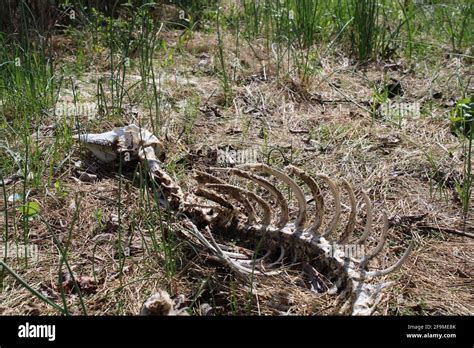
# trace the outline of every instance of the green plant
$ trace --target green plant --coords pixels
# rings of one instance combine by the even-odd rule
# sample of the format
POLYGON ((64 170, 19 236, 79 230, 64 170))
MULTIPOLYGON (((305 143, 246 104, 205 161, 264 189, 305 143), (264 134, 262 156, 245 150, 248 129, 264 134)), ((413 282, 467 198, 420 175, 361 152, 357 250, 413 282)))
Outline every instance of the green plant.
POLYGON ((363 61, 373 57, 376 50, 378 35, 378 20, 379 8, 377 0, 352 0, 352 13, 354 18, 353 25, 353 40, 354 48, 357 53, 360 60, 363 61))
POLYGON ((140 198, 142 210, 140 212, 141 218, 146 227, 150 232, 149 236, 153 247, 148 251, 156 259, 164 261, 164 267, 167 278, 172 278, 177 273, 177 263, 178 259, 179 245, 173 231, 169 227, 171 223, 170 215, 167 208, 160 206, 163 201, 163 192, 161 187, 157 185, 156 181, 152 180, 147 180, 148 169, 140 165, 138 178, 141 193, 140 198))
POLYGON ((125 84, 126 72, 130 65, 130 59, 129 55, 132 41, 132 34, 135 28, 136 20, 136 16, 132 16, 131 21, 125 21, 124 19, 120 18, 115 19, 111 17, 107 18, 108 22, 107 31, 108 44, 110 52, 109 56, 111 75, 109 82, 111 101, 112 107, 120 113, 122 109, 125 92, 125 84))
POLYGON ((97 223, 99 227, 99 229, 102 229, 103 227, 103 213, 101 208, 94 208, 94 218, 95 218, 97 223))
POLYGON ((38 202, 32 201, 28 201, 27 203, 19 207, 19 212, 28 218, 31 218, 36 215, 40 213, 40 205, 38 202))
POLYGON ((60 289, 61 297, 66 314, 70 314, 69 313, 64 286, 63 264, 65 265, 73 284, 73 286, 79 298, 80 305, 84 315, 87 315, 87 311, 82 292, 78 282, 77 282, 68 260, 69 249, 71 245, 72 232, 76 223, 79 218, 81 199, 79 195, 76 195, 74 204, 75 206, 73 217, 68 229, 68 233, 63 244, 58 237, 47 220, 40 216, 40 220, 44 223, 51 235, 60 255, 58 271, 58 288, 60 289))
POLYGON ((220 71, 219 76, 223 87, 224 95, 225 100, 226 104, 229 103, 232 97, 232 91, 231 87, 230 80, 226 67, 224 52, 224 45, 222 35, 222 30, 221 25, 222 27, 221 12, 221 7, 218 7, 217 12, 216 23, 218 42, 218 59, 220 67, 220 71))
POLYGON ((454 6, 446 4, 440 4, 439 8, 441 12, 443 30, 447 33, 451 44, 452 52, 458 52, 462 48, 465 41, 472 42, 472 19, 474 16, 474 5, 472 1, 467 1, 464 3, 458 4, 454 6))
POLYGON ((401 13, 403 16, 402 20, 399 25, 394 32, 393 36, 398 36, 400 28, 405 24, 407 29, 407 43, 406 52, 409 59, 413 58, 412 57, 413 49, 414 33, 414 29, 411 24, 411 21, 416 12, 414 4, 411 2, 405 2, 403 5, 400 0, 397 1, 399 5, 401 13))
POLYGON ((246 38, 248 42, 253 38, 263 35, 265 38, 267 50, 272 52, 276 60, 276 69, 278 78, 286 70, 285 75, 295 71, 302 82, 307 82, 308 77, 318 69, 314 68, 320 65, 315 44, 318 39, 322 39, 322 34, 328 25, 324 20, 324 2, 316 0, 298 1, 294 0, 274 1, 251 1, 245 0, 243 4, 243 18, 246 24, 245 29, 246 38))
POLYGON ((467 139, 471 138, 474 131, 474 95, 469 98, 464 98, 457 101, 456 105, 452 111, 450 119, 451 123, 452 130, 458 135, 463 137, 467 139))
POLYGON ((183 131, 185 135, 186 144, 190 144, 194 142, 193 129, 197 119, 199 113, 200 97, 196 95, 186 99, 184 110, 184 120, 183 131))
MULTIPOLYGON (((6 264, 8 252, 9 229, 8 208, 8 203, 6 189, 4 183, 4 178, 2 174, 0 172, 0 177, 2 185, 1 185, 3 193, 3 199, 4 203, 3 210, 4 211, 5 229, 3 235, 2 233, 3 251, 3 260, 6 264)), ((0 290, 3 290, 3 285, 5 274, 5 270, 3 266, 2 266, 0 270, 0 290)))
POLYGON ((456 134, 462 139, 463 147, 463 179, 462 183, 458 183, 456 186, 457 191, 461 199, 464 215, 466 217, 469 210, 471 199, 473 178, 472 167, 472 144, 474 129, 474 95, 469 98, 460 99, 452 112, 451 119, 452 127, 456 134))
POLYGON ((158 84, 155 74, 154 63, 154 59, 156 51, 160 46, 157 42, 157 37, 163 27, 163 23, 158 23, 151 18, 150 11, 154 8, 153 4, 145 4, 138 9, 138 24, 140 27, 138 41, 138 57, 139 55, 138 69, 140 73, 142 86, 150 113, 152 129, 154 133, 159 132, 161 125, 160 108, 161 110, 161 96, 159 83, 160 79, 158 77, 158 84), (149 90, 150 80, 153 94, 149 98, 147 91, 149 90))
POLYGON ((389 99, 388 98, 388 91, 385 87, 381 89, 374 85, 373 88, 372 96, 371 111, 371 117, 372 121, 383 116, 380 109, 382 107, 386 104, 389 99))

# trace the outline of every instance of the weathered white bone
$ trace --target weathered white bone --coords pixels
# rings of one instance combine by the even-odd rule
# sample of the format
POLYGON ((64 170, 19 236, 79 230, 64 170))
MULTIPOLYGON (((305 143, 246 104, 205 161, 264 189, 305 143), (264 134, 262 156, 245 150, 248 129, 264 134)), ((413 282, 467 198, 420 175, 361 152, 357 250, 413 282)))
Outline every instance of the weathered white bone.
POLYGON ((377 306, 381 300, 381 290, 393 284, 393 282, 386 282, 386 283, 371 285, 373 284, 364 284, 364 286, 357 287, 355 292, 356 294, 356 299, 352 306, 352 314, 356 316, 367 316, 373 314, 377 306))
POLYGON ((319 179, 323 180, 329 188, 333 196, 334 202, 334 206, 333 217, 331 221, 326 229, 321 235, 323 237, 327 237, 335 231, 341 213, 341 209, 340 194, 338 189, 336 185, 327 175, 320 173, 316 174, 316 176, 319 179))
POLYGON ((245 190, 239 187, 230 185, 222 184, 216 184, 219 185, 224 185, 225 189, 220 186, 210 186, 210 184, 205 185, 212 188, 213 188, 219 191, 220 190, 224 193, 229 195, 232 198, 242 204, 248 218, 248 224, 257 224, 254 207, 246 197, 247 193, 245 190))
POLYGON ((155 150, 151 147, 146 147, 138 149, 138 157, 142 163, 146 165, 151 178, 158 184, 163 192, 167 198, 172 208, 177 210, 181 210, 184 200, 184 196, 179 186, 175 184, 174 180, 163 170, 161 162, 157 159, 155 150))
POLYGON ((278 257, 274 262, 269 264, 268 267, 270 267, 270 268, 281 263, 285 255, 286 251, 284 247, 282 246, 280 246, 280 253, 278 257))
POLYGON ((360 271, 360 272, 357 277, 354 277, 354 279, 359 280, 367 280, 375 277, 379 277, 384 276, 400 268, 403 264, 408 258, 414 247, 414 242, 410 242, 409 246, 407 248, 401 258, 394 264, 393 265, 381 270, 373 271, 363 271, 365 270, 360 271))
POLYGON ((267 266, 269 269, 271 264, 267 265, 263 261, 268 258, 272 252, 270 251, 272 250, 267 250, 265 254, 261 257, 254 260, 253 259, 249 260, 239 260, 238 262, 242 264, 245 267, 249 268, 253 268, 255 267, 262 271, 264 274, 269 275, 276 275, 280 273, 279 271, 267 271, 266 268, 267 266))
POLYGON ((287 166, 290 174, 296 175, 310 188, 316 207, 316 215, 313 224, 305 231, 311 234, 317 234, 317 232, 322 223, 324 211, 324 205, 323 198, 320 191, 319 187, 314 179, 298 168, 291 165, 287 166))
MULTIPOLYGON (((244 208, 247 215, 249 224, 256 224, 256 220, 254 207, 250 203, 245 194, 240 187, 236 187, 236 189, 232 189, 227 192, 232 198, 242 204, 244 208)), ((219 184, 225 184, 224 181, 214 176, 207 173, 195 170, 194 173, 194 178, 198 183, 206 185, 210 183, 219 184)))
POLYGON ((249 172, 245 172, 236 168, 211 168, 212 170, 217 171, 221 171, 230 173, 241 177, 250 180, 256 184, 264 188, 274 197, 276 204, 278 204, 280 209, 280 218, 277 223, 277 227, 282 228, 287 224, 289 220, 289 216, 288 207, 286 200, 283 195, 274 185, 264 178, 249 172))
POLYGON ((147 130, 139 127, 133 124, 124 127, 124 137, 119 137, 119 149, 122 151, 136 151, 141 148, 147 148, 151 147, 154 151, 156 156, 160 158, 164 151, 164 147, 163 144, 157 137, 147 130))
POLYGON ((240 276, 245 277, 250 274, 254 271, 255 274, 260 274, 259 271, 246 268, 226 255, 216 242, 211 232, 206 227, 209 237, 209 241, 189 219, 186 226, 191 227, 189 231, 204 245, 211 251, 213 251, 215 255, 232 269, 240 276))
MULTIPOLYGON (((224 250, 223 250, 224 254, 231 258, 231 259, 238 260, 242 260, 249 261, 248 256, 245 255, 240 253, 232 252, 224 250)), ((219 243, 218 243, 219 246, 222 250, 223 248, 223 245, 219 243)))
POLYGON ((265 254, 262 256, 253 260, 252 259, 247 261, 250 264, 257 264, 261 262, 262 262, 269 257, 272 252, 271 250, 267 250, 265 254))
POLYGON ((247 195, 250 199, 254 200, 259 204, 263 211, 263 215, 261 223, 264 227, 270 225, 272 218, 272 210, 269 204, 262 198, 253 192, 236 186, 223 184, 206 184, 206 187, 214 189, 219 191, 223 193, 234 192, 241 192, 247 195))
POLYGON ((108 132, 96 134, 92 133, 88 134, 80 134, 72 137, 79 141, 101 161, 106 162, 111 162, 117 159, 119 154, 125 152, 131 152, 137 155, 140 148, 151 147, 159 159, 164 151, 164 146, 160 140, 146 129, 142 129, 133 124, 121 128, 117 128, 108 132))
POLYGON ((197 182, 201 184, 214 183, 220 184, 224 184, 226 183, 222 180, 208 173, 196 170, 194 170, 194 178, 197 182))
POLYGON ((212 191, 206 189, 202 187, 199 187, 199 188, 195 190, 195 194, 217 203, 222 206, 232 211, 236 208, 222 196, 212 191))
POLYGON ((339 241, 340 244, 346 244, 352 236, 355 227, 356 219, 356 202, 355 195, 353 191, 352 186, 344 179, 342 179, 343 184, 348 192, 351 208, 350 214, 348 220, 345 231, 344 232, 340 238, 339 241))
POLYGON ((166 316, 183 315, 187 315, 185 308, 178 310, 176 308, 176 303, 170 298, 169 294, 165 291, 160 289, 145 301, 141 309, 140 315, 147 316, 166 316))
POLYGON ((97 134, 81 134, 72 137, 77 140, 78 140, 102 162, 111 162, 117 159, 118 155, 117 147, 119 137, 123 137, 125 133, 124 128, 117 128, 115 130, 103 133, 97 134))
POLYGON ((372 222, 373 218, 372 207, 370 200, 365 192, 362 189, 361 194, 363 198, 365 206, 366 218, 366 223, 365 228, 363 233, 355 242, 355 244, 360 244, 364 243, 371 231, 372 227, 372 222))
POLYGON ((306 220, 306 215, 307 209, 306 200, 304 194, 299 186, 287 175, 279 171, 264 164, 245 164, 238 167, 244 169, 249 169, 259 171, 268 174, 272 175, 280 180, 289 186, 292 191, 295 195, 298 202, 299 208, 298 214, 297 218, 295 222, 295 227, 296 231, 297 231, 303 228, 306 220))
POLYGON ((374 258, 382 249, 385 243, 388 233, 389 226, 388 225, 388 219, 387 215, 384 213, 382 214, 383 218, 383 227, 381 235, 380 234, 379 240, 376 246, 372 251, 372 252, 364 257, 360 264, 360 268, 365 268, 370 260, 374 258))

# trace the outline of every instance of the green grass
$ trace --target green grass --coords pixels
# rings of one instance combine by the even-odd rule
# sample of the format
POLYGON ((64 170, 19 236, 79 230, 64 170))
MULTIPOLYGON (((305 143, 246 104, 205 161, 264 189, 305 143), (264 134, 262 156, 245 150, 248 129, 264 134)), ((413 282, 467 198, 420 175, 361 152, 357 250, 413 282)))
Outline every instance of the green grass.
POLYGON ((470 207, 471 202, 472 186, 474 180, 472 170, 472 150, 474 127, 474 97, 472 96, 468 98, 461 99, 457 102, 456 106, 452 112, 451 120, 453 128, 462 143, 463 155, 463 177, 462 182, 458 183, 456 189, 460 197, 462 204, 464 215, 466 217, 470 207))
POLYGON ((354 18, 353 36, 352 40, 354 45, 354 49, 357 53, 360 60, 363 61, 373 56, 376 50, 378 30, 378 16, 379 14, 378 1, 374 0, 354 0, 352 4, 353 11, 352 15, 354 18))
POLYGON ((224 93, 225 103, 228 104, 232 98, 232 91, 230 82, 230 78, 228 72, 226 68, 226 60, 224 54, 224 45, 222 35, 222 31, 221 22, 222 24, 221 15, 221 9, 222 8, 218 7, 216 19, 216 23, 218 42, 218 51, 217 56, 219 63, 219 67, 220 69, 219 74, 224 93))

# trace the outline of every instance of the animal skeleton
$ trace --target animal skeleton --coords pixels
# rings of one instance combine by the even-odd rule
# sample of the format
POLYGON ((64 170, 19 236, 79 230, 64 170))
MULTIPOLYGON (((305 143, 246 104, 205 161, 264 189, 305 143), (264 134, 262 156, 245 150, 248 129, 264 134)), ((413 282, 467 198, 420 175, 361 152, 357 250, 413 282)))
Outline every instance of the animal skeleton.
MULTIPOLYGON (((396 270, 406 261, 413 247, 411 242, 401 258, 390 267, 380 270, 368 270, 368 263, 380 253, 388 236, 388 217, 383 213, 383 230, 374 249, 363 257, 359 259, 346 255, 340 248, 336 248, 328 239, 335 231, 341 215, 341 195, 335 182, 324 174, 317 174, 314 178, 296 167, 289 165, 284 172, 263 164, 247 164, 229 168, 209 168, 210 172, 195 171, 194 178, 198 184, 195 190, 186 194, 165 171, 159 158, 165 150, 159 139, 148 131, 132 125, 99 134, 83 134, 75 137, 100 160, 106 162, 115 161, 121 153, 127 159, 137 158, 147 168, 150 179, 159 185, 170 209, 183 216, 186 231, 182 232, 189 241, 204 249, 241 276, 245 277, 251 274, 278 274, 281 270, 285 260, 292 259, 291 265, 301 262, 304 270, 321 274, 333 284, 332 289, 318 284, 319 289, 335 292, 345 301, 340 312, 356 315, 371 315, 381 297, 381 289, 392 283, 373 284, 368 281, 396 270), (233 175, 249 181, 272 197, 278 206, 280 214, 274 219, 274 210, 262 196, 248 189, 227 183, 219 174, 233 175), (267 251, 263 257, 249 257, 234 251, 227 245, 217 242, 215 236, 224 240, 235 239, 267 251), (324 201, 319 185, 315 179, 326 184, 332 194, 334 208, 332 218, 326 228, 320 232, 323 223, 324 201), (290 218, 288 203, 283 194, 267 177, 271 177, 288 186, 297 201, 298 210, 295 218, 290 218), (302 182, 309 188, 315 208, 315 217, 308 223, 308 203, 302 189, 290 175, 302 182), (263 213, 259 218, 258 210, 263 213)), ((345 180, 341 180, 349 198, 350 212, 345 229, 338 241, 339 245, 364 245, 372 230, 373 214, 371 203, 366 193, 361 192, 365 208, 366 221, 364 233, 353 241, 356 219, 356 199, 353 187, 345 180)))

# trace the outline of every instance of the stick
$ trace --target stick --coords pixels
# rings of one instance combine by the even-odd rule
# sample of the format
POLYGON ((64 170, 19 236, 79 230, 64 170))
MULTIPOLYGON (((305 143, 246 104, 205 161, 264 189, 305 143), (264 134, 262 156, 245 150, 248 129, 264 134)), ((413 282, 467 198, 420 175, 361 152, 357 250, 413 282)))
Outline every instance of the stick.
POLYGON ((459 235, 471 238, 474 238, 474 234, 473 234, 466 232, 445 227, 441 227, 429 225, 414 225, 418 228, 424 230, 437 230, 441 232, 451 233, 452 234, 459 235))

